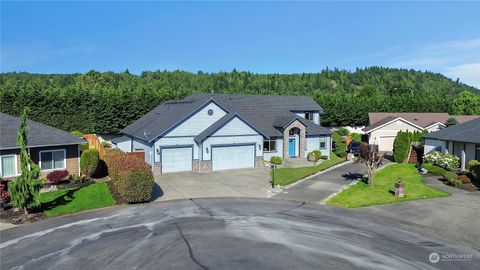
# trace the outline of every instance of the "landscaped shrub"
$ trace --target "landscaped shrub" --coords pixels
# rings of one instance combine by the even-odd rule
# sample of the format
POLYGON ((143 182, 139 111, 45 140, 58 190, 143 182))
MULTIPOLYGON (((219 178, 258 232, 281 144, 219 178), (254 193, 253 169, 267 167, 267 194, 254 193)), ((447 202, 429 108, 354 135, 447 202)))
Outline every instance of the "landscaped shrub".
POLYGON ((10 200, 10 196, 7 189, 7 182, 4 182, 3 179, 0 178, 0 197, 1 199, 4 203, 8 203, 10 200))
POLYGON ((334 153, 338 156, 344 158, 348 155, 347 154, 346 150, 342 149, 336 149, 334 153))
POLYGON ((111 146, 111 144, 107 141, 102 141, 101 144, 104 148, 110 148, 111 146))
POLYGON ((91 177, 95 172, 99 162, 99 154, 98 150, 94 149, 88 149, 81 154, 80 165, 81 172, 85 175, 91 177))
POLYGON ((276 165, 281 165, 283 162, 282 158, 278 156, 272 156, 270 160, 270 163, 276 165))
POLYGON ((444 177, 451 185, 456 187, 460 185, 462 183, 458 178, 457 174, 453 172, 447 172, 444 176, 444 177))
POLYGON ((469 166, 468 168, 469 170, 473 175, 475 179, 480 181, 480 161, 474 160, 470 160, 468 164, 469 166))
POLYGON ((442 168, 429 163, 425 163, 421 166, 424 168, 429 172, 436 175, 444 177, 448 171, 442 168))
POLYGON ((340 136, 348 136, 349 134, 349 130, 345 128, 342 127, 338 129, 337 132, 340 136))
POLYGON ((89 145, 87 144, 80 144, 80 150, 83 154, 83 152, 89 149, 89 145))
POLYGON ((320 158, 324 160, 328 160, 329 157, 326 155, 321 155, 320 158))
POLYGON ((49 183, 53 183, 54 184, 60 181, 64 180, 69 176, 69 172, 66 170, 56 170, 58 171, 53 171, 47 174, 46 178, 49 183))
POLYGON ((317 150, 315 150, 309 153, 308 154, 308 160, 313 161, 316 163, 321 157, 321 151, 317 150))
POLYGON ((410 138, 408 132, 399 131, 394 141, 394 145, 393 152, 394 160, 399 163, 403 163, 406 161, 408 154, 410 146, 410 138))
POLYGON ((73 130, 72 132, 71 130, 71 134, 78 137, 82 137, 85 135, 83 133, 77 130, 73 130))
POLYGON ((110 178, 115 188, 122 197, 129 203, 134 203, 147 202, 151 200, 153 190, 154 180, 153 175, 148 165, 143 160, 130 156, 123 152, 117 149, 109 149, 106 154, 105 160, 107 164, 110 178))
POLYGON ((437 151, 434 152, 430 154, 424 156, 424 162, 432 164, 443 168, 451 171, 459 167, 460 161, 459 163, 459 158, 452 154, 443 154, 437 151))
POLYGON ((353 141, 361 142, 362 140, 362 134, 356 133, 351 133, 350 135, 353 141))

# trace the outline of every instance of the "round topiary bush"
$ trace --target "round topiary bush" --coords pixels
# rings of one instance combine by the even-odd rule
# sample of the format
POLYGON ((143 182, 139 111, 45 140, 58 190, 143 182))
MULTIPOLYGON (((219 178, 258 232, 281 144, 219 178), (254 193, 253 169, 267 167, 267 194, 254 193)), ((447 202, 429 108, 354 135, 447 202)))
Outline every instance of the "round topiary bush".
POLYGON ((110 178, 115 188, 125 201, 129 203, 138 203, 150 201, 153 193, 154 180, 152 172, 149 167, 144 161, 133 156, 131 156, 117 149, 109 149, 106 153, 106 162, 110 178))
POLYGON ((91 177, 96 171, 97 167, 99 163, 99 154, 98 150, 94 149, 87 149, 81 154, 80 165, 80 167, 82 174, 91 177))
POLYGON ((270 160, 271 164, 277 165, 281 165, 283 162, 282 158, 278 156, 272 156, 270 160))

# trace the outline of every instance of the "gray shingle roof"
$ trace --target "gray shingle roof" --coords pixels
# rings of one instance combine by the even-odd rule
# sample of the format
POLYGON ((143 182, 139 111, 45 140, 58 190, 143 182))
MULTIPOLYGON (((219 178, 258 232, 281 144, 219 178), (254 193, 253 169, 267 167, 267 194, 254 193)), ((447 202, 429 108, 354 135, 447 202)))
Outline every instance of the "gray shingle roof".
POLYGON ((423 138, 441 140, 462 142, 480 144, 480 118, 476 118, 478 119, 473 120, 460 124, 455 125, 441 130, 436 132, 430 133, 423 136, 423 138))
MULTIPOLYGON (((317 111, 321 113, 324 111, 311 97, 301 96, 269 96, 247 95, 221 94, 199 93, 177 101, 168 101, 159 106, 121 131, 127 135, 139 138, 147 141, 151 141, 169 131, 175 124, 191 115, 212 100, 220 106, 230 113, 236 113, 243 119, 254 127, 266 136, 271 137, 282 136, 281 132, 275 127, 275 121, 282 117, 289 118, 293 117, 292 111, 317 111), (145 131, 149 134, 148 138, 143 135, 145 131)), ((307 135, 330 135, 331 131, 310 121, 304 121, 307 127, 307 135)))
MULTIPOLYGON (((75 136, 67 132, 28 119, 27 123, 29 128, 28 139, 28 146, 32 147, 35 146, 47 146, 62 145, 83 144, 87 142, 83 139, 75 136)), ((0 114, 0 149, 15 149, 20 148, 16 143, 17 134, 20 124, 20 118, 1 113, 0 114)))

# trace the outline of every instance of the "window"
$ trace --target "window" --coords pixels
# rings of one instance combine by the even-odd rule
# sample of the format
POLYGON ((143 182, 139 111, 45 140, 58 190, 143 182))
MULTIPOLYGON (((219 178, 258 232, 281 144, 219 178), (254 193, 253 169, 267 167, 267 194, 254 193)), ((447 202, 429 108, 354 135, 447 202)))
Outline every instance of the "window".
POLYGON ((64 149, 60 149, 62 150, 44 151, 40 151, 40 164, 41 170, 47 170, 64 169, 66 168, 65 159, 66 154, 64 149))
POLYGON ((305 112, 305 119, 312 121, 314 121, 314 113, 312 112, 305 112))
POLYGON ((320 140, 320 147, 321 149, 325 149, 326 148, 327 138, 323 137, 321 137, 320 140))
POLYGON ((0 157, 1 164, 0 169, 0 175, 3 177, 16 176, 17 174, 17 164, 16 155, 5 155, 0 157))
POLYGON ((277 151, 276 145, 276 141, 274 140, 265 140, 263 144, 263 150, 264 152, 268 152, 277 151))

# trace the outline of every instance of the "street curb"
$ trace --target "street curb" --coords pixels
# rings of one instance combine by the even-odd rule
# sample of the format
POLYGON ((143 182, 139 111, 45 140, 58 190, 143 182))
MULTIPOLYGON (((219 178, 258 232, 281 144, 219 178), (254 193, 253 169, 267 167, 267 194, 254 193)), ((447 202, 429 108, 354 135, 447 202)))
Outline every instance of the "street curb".
POLYGON ((306 177, 295 182, 290 184, 283 187, 283 190, 286 190, 296 185, 309 179, 317 176, 329 171, 345 165, 353 163, 355 161, 345 161, 343 162, 335 165, 324 170, 320 171, 316 173, 306 177))

